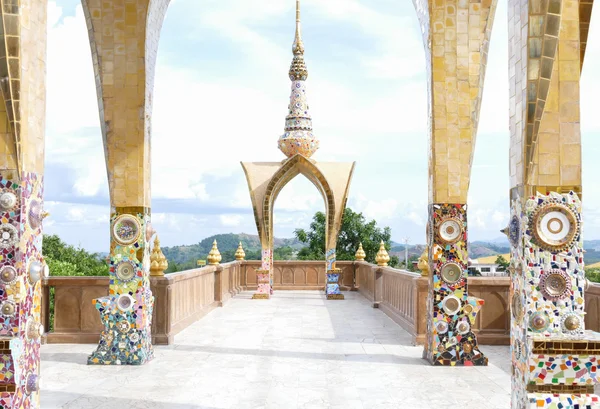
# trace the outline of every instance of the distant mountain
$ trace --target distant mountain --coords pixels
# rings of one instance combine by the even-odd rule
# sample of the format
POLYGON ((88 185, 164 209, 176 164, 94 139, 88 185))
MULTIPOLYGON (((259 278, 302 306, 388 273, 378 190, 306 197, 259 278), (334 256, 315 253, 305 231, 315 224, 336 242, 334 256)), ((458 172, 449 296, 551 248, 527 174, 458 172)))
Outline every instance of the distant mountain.
MULTIPOLYGON (((168 261, 179 264, 206 258, 212 247, 213 241, 217 240, 218 246, 220 253, 233 252, 237 249, 240 242, 241 242, 246 253, 255 253, 261 251, 261 245, 258 235, 254 235, 242 233, 240 234, 228 233, 230 234, 220 234, 207 237, 197 244, 168 247, 161 248, 168 261)), ((303 244, 296 239, 274 238, 274 248, 289 246, 296 250, 302 248, 303 244)))
MULTIPOLYGON (((229 233, 207 237, 197 244, 168 247, 161 248, 164 254, 170 262, 174 262, 178 264, 195 264, 195 260, 206 258, 212 246, 213 241, 217 239, 219 251, 223 255, 227 254, 232 258, 235 251, 241 241, 248 259, 260 259, 261 244, 258 236, 244 233, 237 234, 229 233)), ((511 252, 507 238, 498 238, 490 241, 475 241, 469 243, 469 257, 473 259, 501 254, 505 254, 511 252)), ((600 261, 600 240, 584 241, 585 257, 586 264, 592 264, 600 261)), ((274 249, 289 246, 295 250, 301 249, 305 245, 294 238, 274 238, 274 249)), ((400 260, 404 260, 405 248, 404 244, 392 241, 392 246, 389 252, 392 256, 398 256, 400 260)), ((409 258, 421 256, 425 248, 425 244, 408 245, 408 254, 409 258)))

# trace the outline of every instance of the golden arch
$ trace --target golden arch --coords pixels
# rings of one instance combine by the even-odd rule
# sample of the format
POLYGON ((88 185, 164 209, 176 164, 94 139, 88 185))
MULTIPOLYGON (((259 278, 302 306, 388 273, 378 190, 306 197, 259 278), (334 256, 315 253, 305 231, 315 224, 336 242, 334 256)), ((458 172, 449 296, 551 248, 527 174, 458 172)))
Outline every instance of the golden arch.
POLYGON ((299 174, 304 175, 317 189, 323 198, 325 204, 327 220, 326 227, 326 247, 330 249, 328 232, 334 229, 335 213, 335 209, 334 194, 326 178, 317 166, 302 155, 295 155, 284 163, 284 164, 273 176, 268 184, 265 197, 263 203, 264 214, 263 223, 263 228, 266 234, 266 240, 270 249, 273 245, 273 212, 275 202, 279 194, 284 187, 299 174))
POLYGON ((326 245, 328 249, 335 248, 349 189, 351 178, 354 170, 355 162, 348 163, 314 162, 301 155, 296 155, 283 162, 241 162, 245 173, 251 197, 257 228, 263 249, 271 249, 273 244, 273 206, 281 190, 295 177, 299 174, 303 175, 317 188, 324 200, 326 209, 327 221, 326 245))

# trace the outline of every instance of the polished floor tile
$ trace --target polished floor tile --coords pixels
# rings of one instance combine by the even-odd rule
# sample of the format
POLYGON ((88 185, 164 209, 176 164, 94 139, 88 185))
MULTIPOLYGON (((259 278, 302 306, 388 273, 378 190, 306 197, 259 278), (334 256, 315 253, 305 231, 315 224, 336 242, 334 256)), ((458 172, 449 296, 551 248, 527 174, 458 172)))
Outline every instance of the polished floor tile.
POLYGON ((491 361, 489 367, 432 367, 421 359, 422 347, 411 346, 411 336, 358 293, 346 293, 346 301, 327 301, 320 291, 278 291, 271 300, 251 300, 248 293, 243 293, 176 336, 174 345, 155 348, 156 358, 143 367, 99 367, 86 365, 86 356, 94 350, 94 345, 44 345, 42 349, 41 404, 42 409, 70 408, 75 409, 152 409, 165 408, 178 409, 249 408, 314 409, 442 408, 506 409, 510 407, 510 364, 507 347, 485 346, 481 348, 491 361))

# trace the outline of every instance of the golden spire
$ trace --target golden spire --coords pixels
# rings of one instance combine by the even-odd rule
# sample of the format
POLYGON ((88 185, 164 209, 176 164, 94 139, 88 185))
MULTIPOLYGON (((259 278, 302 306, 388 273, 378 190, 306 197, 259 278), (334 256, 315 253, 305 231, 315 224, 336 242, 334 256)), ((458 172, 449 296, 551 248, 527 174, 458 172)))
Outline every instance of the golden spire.
MULTIPOLYGON (((428 276, 429 274, 428 250, 428 249, 427 245, 419 258, 417 268, 421 271, 421 275, 424 276, 428 276)), ((405 267, 408 269, 408 266, 405 267)))
POLYGON ((297 154, 300 154, 309 159, 319 147, 319 142, 313 134, 312 125, 312 121, 307 100, 305 80, 308 78, 308 73, 304 59, 304 46, 301 34, 300 9, 300 1, 296 0, 296 31, 292 49, 294 56, 289 71, 289 77, 292 82, 290 101, 285 123, 285 133, 279 137, 278 148, 289 158, 297 154))
POLYGON ((222 257, 218 249, 216 240, 214 240, 212 247, 207 257, 209 265, 215 265, 219 264, 222 259, 222 257))
POLYGON ((296 0, 296 28, 295 37, 293 45, 293 55, 304 55, 304 45, 302 39, 301 30, 300 7, 300 0, 296 0))
POLYGON ((355 260, 360 261, 364 261, 366 256, 366 255, 362 246, 362 243, 359 243, 359 247, 356 252, 355 255, 355 260))
POLYGON ((156 235, 153 248, 150 257, 151 264, 150 269, 150 276, 164 276, 164 272, 168 267, 168 262, 161 250, 158 235, 156 235))
POLYGON ((380 248, 376 256, 376 261, 378 266, 387 266, 389 261, 390 261, 390 257, 385 248, 385 245, 383 239, 380 244, 380 248))
POLYGON ((296 29, 294 41, 292 49, 294 55, 289 72, 289 76, 292 81, 302 81, 307 80, 308 74, 304 59, 304 51, 305 51, 301 33, 300 8, 300 0, 296 0, 296 29))
POLYGON ((245 253, 241 242, 239 242, 239 244, 238 248, 235 253, 235 259, 239 261, 241 261, 245 259, 245 253))

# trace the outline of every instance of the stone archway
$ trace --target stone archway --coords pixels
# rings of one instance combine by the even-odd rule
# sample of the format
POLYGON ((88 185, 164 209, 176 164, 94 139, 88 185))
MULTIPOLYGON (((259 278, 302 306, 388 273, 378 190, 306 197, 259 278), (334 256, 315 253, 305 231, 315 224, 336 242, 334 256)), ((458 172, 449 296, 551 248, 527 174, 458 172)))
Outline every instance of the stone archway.
POLYGON ((317 162, 310 159, 319 147, 319 141, 313 133, 311 117, 307 97, 305 82, 309 74, 304 60, 304 45, 301 34, 300 9, 300 1, 296 0, 296 29, 292 50, 294 56, 288 73, 291 81, 291 93, 285 125, 285 133, 279 138, 278 147, 289 158, 282 162, 242 163, 248 184, 262 249, 262 262, 261 269, 257 271, 258 291, 253 298, 269 298, 272 292, 271 283, 273 263, 272 251, 273 243, 273 205, 282 188, 298 174, 303 174, 320 192, 325 202, 327 219, 326 226, 326 263, 327 275, 326 294, 329 299, 343 299, 339 286, 340 272, 335 268, 337 236, 340 227, 355 163, 343 163, 317 162))
POLYGON ((335 250, 351 179, 355 166, 354 162, 346 163, 314 162, 300 154, 296 154, 283 162, 251 162, 242 164, 249 187, 258 233, 261 241, 262 253, 262 267, 257 273, 258 281, 258 289, 255 298, 269 298, 271 291, 271 280, 273 265, 272 255, 273 245, 273 211, 276 200, 282 189, 293 179, 300 174, 306 177, 317 189, 323 197, 326 211, 326 246, 327 292, 328 298, 343 298, 339 288, 339 273, 335 267, 335 250))

